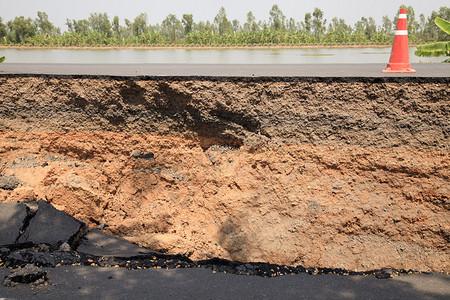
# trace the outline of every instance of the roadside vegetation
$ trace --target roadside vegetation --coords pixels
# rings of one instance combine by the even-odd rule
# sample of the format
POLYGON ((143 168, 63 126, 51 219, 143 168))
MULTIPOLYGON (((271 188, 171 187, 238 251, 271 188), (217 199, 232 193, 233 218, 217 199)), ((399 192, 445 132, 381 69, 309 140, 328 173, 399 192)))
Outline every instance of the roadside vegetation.
MULTIPOLYGON (((241 47, 264 46, 365 45, 391 45, 393 40, 398 13, 393 20, 384 15, 381 25, 377 25, 372 17, 363 17, 353 25, 348 24, 342 19, 334 18, 329 21, 324 18, 324 12, 318 8, 305 14, 303 20, 288 19, 278 6, 274 5, 269 13, 269 20, 256 20, 252 12, 248 12, 246 21, 243 25, 237 20, 229 20, 222 6, 213 21, 195 21, 193 14, 184 14, 181 19, 171 13, 161 24, 151 25, 146 14, 142 13, 133 20, 124 19, 122 26, 118 15, 111 18, 105 13, 91 13, 88 19, 66 19, 67 30, 63 32, 51 22, 45 12, 38 12, 35 19, 20 16, 4 23, 0 16, 0 45, 7 46, 70 47, 96 47, 101 46, 112 47, 167 46, 195 47, 236 46, 241 47)), ((442 7, 426 18, 422 13, 417 18, 413 9, 410 5, 407 9, 409 40, 411 44, 444 41, 448 41, 448 36, 437 27, 434 22, 435 18, 450 19, 450 7, 442 7)))
MULTIPOLYGON (((450 41, 446 42, 437 42, 418 46, 415 55, 420 56, 427 57, 431 57, 450 56, 450 41)), ((438 17, 435 20, 435 24, 440 28, 447 34, 450 34, 450 22, 447 21, 438 17)), ((450 63, 450 59, 448 59, 443 62, 450 63)))

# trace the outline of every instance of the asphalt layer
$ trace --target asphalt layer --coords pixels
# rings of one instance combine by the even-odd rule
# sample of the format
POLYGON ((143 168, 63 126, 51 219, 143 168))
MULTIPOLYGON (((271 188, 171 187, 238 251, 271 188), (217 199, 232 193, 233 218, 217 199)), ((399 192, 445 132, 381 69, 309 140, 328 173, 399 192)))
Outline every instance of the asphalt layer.
MULTIPOLYGON (((241 276, 232 274, 216 273, 204 268, 174 269, 129 270, 121 268, 106 268, 82 266, 70 267, 65 266, 54 268, 42 268, 48 272, 49 281, 47 285, 35 287, 23 284, 13 287, 6 287, 0 284, 0 298, 13 299, 65 299, 123 299, 129 298, 136 299, 316 299, 450 299, 450 277, 444 275, 426 274, 407 275, 384 280, 380 280, 373 277, 326 275, 313 275, 301 274, 270 278, 266 278, 254 276, 241 276)), ((7 275, 10 271, 6 269, 0 269, 0 277, 7 275)))
POLYGON ((373 77, 377 78, 408 77, 422 78, 437 77, 445 78, 450 77, 450 64, 439 63, 413 64, 412 67, 417 73, 381 73, 386 68, 386 64, 273 64, 150 64, 37 64, 28 64, 6 63, 0 65, 0 74, 64 75, 75 75, 132 76, 171 76, 190 77, 194 76, 205 77, 299 77, 373 77))

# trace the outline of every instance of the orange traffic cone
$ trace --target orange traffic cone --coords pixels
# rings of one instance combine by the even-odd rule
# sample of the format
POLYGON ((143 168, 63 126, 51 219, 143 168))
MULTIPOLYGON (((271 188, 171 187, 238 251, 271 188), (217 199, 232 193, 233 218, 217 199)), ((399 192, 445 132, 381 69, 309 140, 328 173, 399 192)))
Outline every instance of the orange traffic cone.
POLYGON ((416 72, 413 68, 412 70, 409 60, 408 37, 407 24, 406 8, 401 8, 399 16, 392 49, 390 59, 386 69, 381 72, 386 73, 414 73, 416 72))

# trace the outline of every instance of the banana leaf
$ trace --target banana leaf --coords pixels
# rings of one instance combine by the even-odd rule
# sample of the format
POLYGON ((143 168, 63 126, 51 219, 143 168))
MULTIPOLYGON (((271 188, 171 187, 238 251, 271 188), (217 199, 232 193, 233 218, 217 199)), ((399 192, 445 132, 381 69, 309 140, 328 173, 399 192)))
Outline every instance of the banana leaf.
POLYGON ((442 18, 436 17, 435 22, 435 24, 445 32, 448 34, 450 34, 450 23, 442 18))
POLYGON ((0 63, 1 63, 5 60, 5 56, 1 57, 0 58, 0 63))
POLYGON ((450 56, 450 42, 438 42, 434 43, 417 46, 417 51, 416 49, 415 54, 416 56, 427 57, 450 56))

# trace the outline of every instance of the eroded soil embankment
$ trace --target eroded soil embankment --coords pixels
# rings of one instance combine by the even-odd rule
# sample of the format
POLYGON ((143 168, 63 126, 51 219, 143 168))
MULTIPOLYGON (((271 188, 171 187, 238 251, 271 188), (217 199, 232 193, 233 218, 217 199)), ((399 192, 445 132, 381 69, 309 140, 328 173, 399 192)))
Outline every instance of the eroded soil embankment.
POLYGON ((0 136, 0 173, 9 184, 0 189, 0 202, 44 198, 60 209, 93 225, 104 223, 106 231, 159 251, 185 254, 194 259, 201 259, 215 256, 242 261, 264 261, 281 264, 366 270, 388 267, 426 271, 449 271, 449 232, 450 158, 448 150, 449 114, 448 83, 388 82, 285 82, 120 80, 18 77, 1 79, 0 106, 2 132, 0 136), (12 178, 21 182, 11 187, 12 178))

